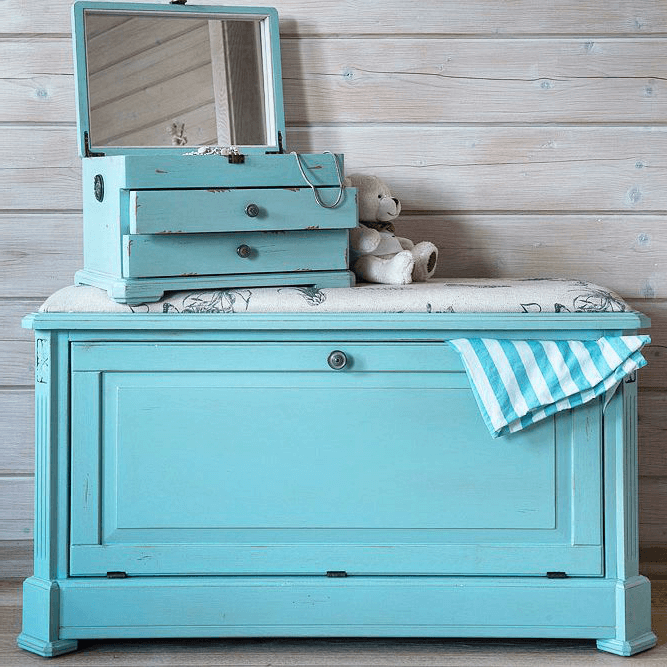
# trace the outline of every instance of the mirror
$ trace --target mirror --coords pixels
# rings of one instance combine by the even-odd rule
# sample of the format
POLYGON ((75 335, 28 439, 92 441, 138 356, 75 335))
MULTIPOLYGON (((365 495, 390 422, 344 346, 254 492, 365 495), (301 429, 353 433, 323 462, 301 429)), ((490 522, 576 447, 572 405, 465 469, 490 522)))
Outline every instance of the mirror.
POLYGON ((186 15, 160 12, 136 12, 86 10, 84 14, 85 63, 87 79, 87 107, 90 144, 97 147, 134 147, 263 146, 276 143, 272 134, 276 124, 268 17, 253 15, 217 16, 213 14, 186 15))

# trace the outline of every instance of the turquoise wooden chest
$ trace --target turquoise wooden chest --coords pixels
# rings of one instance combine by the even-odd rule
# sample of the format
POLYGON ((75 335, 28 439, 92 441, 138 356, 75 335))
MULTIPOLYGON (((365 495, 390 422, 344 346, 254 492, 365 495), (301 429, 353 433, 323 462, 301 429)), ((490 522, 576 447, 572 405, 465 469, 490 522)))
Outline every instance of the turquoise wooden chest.
POLYGON ((75 274, 78 283, 103 287, 115 301, 133 304, 158 300, 166 290, 275 285, 349 286, 355 282, 348 263, 348 229, 357 226, 356 190, 343 188, 343 156, 327 153, 300 155, 286 151, 277 11, 271 8, 133 4, 83 1, 73 5, 73 25, 77 87, 79 147, 83 163, 84 269, 75 274))
MULTIPOLYGON (((554 415, 523 431, 492 440, 482 420, 460 358, 445 341, 461 337, 588 340, 635 331, 648 320, 633 312, 468 313, 434 312, 440 307, 430 298, 423 313, 321 312, 323 304, 361 289, 320 291, 304 288, 291 290, 307 312, 247 312, 267 291, 190 294, 158 312, 43 312, 26 318, 36 337, 36 483, 35 573, 25 584, 22 647, 47 657, 76 649, 79 639, 122 637, 394 636, 433 637, 563 637, 596 639, 600 649, 628 656, 656 643, 650 628, 650 583, 638 573, 636 382, 634 376, 623 382, 605 409, 603 398, 554 415)), ((376 285, 366 307, 370 311, 384 295, 376 285)))

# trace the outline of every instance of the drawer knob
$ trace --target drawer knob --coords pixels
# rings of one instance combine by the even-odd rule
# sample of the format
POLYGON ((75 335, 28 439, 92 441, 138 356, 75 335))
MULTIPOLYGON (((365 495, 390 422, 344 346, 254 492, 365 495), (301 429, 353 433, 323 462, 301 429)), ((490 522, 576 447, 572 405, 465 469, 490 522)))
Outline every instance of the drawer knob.
POLYGON ((253 203, 246 205, 245 212, 247 216, 253 218, 258 216, 260 211, 259 206, 253 203))
POLYGON ((330 353, 327 360, 328 364, 332 369, 336 370, 340 370, 344 368, 348 363, 348 359, 345 353, 339 350, 335 350, 330 353))
POLYGON ((244 258, 248 258, 250 255, 252 250, 249 245, 243 244, 236 249, 236 251, 239 257, 244 258))

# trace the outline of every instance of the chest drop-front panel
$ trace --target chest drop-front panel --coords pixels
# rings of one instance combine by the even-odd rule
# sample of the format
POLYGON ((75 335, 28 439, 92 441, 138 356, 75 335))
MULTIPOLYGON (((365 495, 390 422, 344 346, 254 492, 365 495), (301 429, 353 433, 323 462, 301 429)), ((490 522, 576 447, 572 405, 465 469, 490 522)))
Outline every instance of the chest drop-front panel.
POLYGON ((83 158, 84 268, 76 274, 76 282, 103 287, 114 300, 131 304, 158 300, 166 290, 288 285, 348 286, 355 282, 348 263, 348 230, 357 225, 356 192, 343 187, 343 157, 329 152, 303 155, 286 152, 277 12, 270 8, 234 8, 78 2, 73 7, 80 152, 83 158))

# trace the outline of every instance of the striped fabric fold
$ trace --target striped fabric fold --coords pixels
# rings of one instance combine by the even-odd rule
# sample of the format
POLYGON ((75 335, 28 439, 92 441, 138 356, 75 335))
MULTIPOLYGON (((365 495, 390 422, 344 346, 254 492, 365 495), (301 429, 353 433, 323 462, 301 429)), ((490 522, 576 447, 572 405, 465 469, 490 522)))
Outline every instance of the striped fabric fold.
POLYGON ((492 436, 497 437, 518 431, 557 412, 583 404, 603 394, 611 396, 622 379, 647 363, 639 350, 651 340, 648 335, 607 337, 592 341, 562 340, 510 340, 473 338, 450 339, 449 344, 459 352, 483 418, 492 436))

